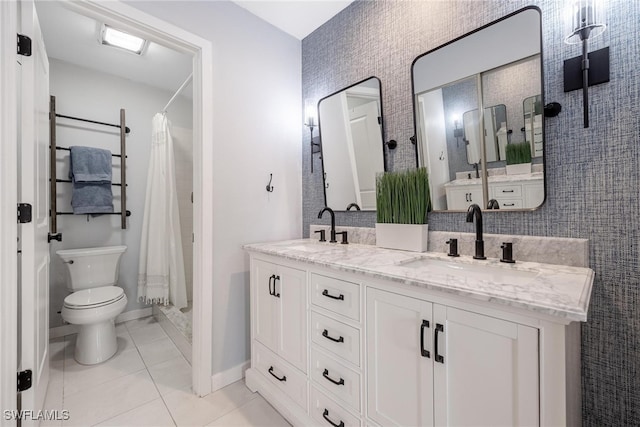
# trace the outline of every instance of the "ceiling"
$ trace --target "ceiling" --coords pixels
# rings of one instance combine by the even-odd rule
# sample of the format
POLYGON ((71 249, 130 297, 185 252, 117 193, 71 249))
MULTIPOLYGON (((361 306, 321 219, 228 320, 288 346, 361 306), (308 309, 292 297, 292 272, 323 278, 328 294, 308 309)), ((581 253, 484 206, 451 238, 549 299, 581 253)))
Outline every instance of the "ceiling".
MULTIPOLYGON (((79 66, 96 70, 169 91, 176 91, 192 72, 192 56, 150 42, 143 55, 137 55, 112 47, 101 45, 98 39, 102 24, 91 18, 79 14, 66 8, 59 1, 37 1, 36 6, 48 56, 60 60, 79 66)), ((354 0, 236 0, 236 4, 285 32, 301 40, 350 4, 354 0)), ((185 94, 190 95, 191 90, 184 90, 185 94)))
POLYGON ((326 22, 353 2, 355 0, 240 0, 232 0, 237 4, 250 12, 280 29, 285 32, 301 40, 326 22))

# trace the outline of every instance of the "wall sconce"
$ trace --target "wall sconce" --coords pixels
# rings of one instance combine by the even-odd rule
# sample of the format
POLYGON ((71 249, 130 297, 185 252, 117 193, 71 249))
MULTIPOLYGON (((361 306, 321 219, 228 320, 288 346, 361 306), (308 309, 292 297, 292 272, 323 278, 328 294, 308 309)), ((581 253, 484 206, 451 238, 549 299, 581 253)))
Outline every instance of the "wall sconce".
POLYGON ((313 173, 313 155, 317 153, 321 153, 321 142, 314 142, 314 138, 313 133, 314 127, 317 126, 317 113, 316 106, 312 99, 305 99, 305 120, 304 125, 310 129, 310 138, 311 148, 310 152, 311 168, 311 173, 313 173))
POLYGON ((597 21, 602 13, 602 9, 597 0, 581 0, 572 2, 571 13, 571 32, 565 39, 565 43, 570 44, 582 43, 582 56, 569 59, 564 61, 564 93, 582 88, 583 94, 584 129, 589 127, 588 93, 588 86, 609 82, 609 47, 588 53, 588 39, 597 37, 605 31, 606 25, 597 21))
POLYGON ((458 114, 453 116, 454 126, 453 135, 456 139, 456 147, 459 147, 459 138, 461 138, 464 136, 463 129, 459 127, 459 118, 458 114))

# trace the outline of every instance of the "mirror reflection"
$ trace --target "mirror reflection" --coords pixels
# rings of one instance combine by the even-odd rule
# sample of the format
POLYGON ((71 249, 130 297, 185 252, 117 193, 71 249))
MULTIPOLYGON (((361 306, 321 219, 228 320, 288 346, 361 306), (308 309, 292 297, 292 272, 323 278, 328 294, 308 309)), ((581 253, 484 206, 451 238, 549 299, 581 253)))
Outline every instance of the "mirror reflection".
POLYGON ((417 58, 412 67, 417 157, 419 165, 429 168, 433 210, 466 210, 473 202, 486 209, 490 202, 493 209, 531 209, 539 206, 544 202, 543 150, 544 140, 541 65, 541 34, 540 11, 530 6, 417 58), (531 156, 522 156, 523 149, 531 152, 531 156))
POLYGON ((375 178, 378 173, 384 172, 384 160, 380 79, 372 77, 320 100, 318 106, 325 193, 325 205, 335 210, 376 210, 375 178))

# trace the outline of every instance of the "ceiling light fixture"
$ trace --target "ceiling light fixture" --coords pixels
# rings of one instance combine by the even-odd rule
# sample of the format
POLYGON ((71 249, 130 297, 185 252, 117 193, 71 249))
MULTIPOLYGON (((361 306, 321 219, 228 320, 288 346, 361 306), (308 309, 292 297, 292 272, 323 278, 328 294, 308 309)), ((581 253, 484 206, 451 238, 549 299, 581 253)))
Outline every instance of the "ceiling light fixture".
POLYGON ((147 43, 147 41, 141 38, 121 31, 103 24, 101 35, 101 42, 103 45, 107 45, 123 49, 134 53, 140 55, 143 51, 147 43))

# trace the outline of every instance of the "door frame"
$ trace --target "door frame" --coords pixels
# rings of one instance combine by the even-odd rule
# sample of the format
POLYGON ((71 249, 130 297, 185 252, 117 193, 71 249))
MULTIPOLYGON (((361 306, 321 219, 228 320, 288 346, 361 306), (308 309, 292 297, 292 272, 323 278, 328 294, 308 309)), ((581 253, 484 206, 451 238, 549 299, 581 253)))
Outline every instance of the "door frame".
MULTIPOLYGON (((213 115, 213 51, 211 42, 174 25, 120 2, 75 1, 63 0, 65 6, 83 15, 88 16, 181 52, 193 55, 193 102, 194 196, 193 213, 194 217, 193 302, 192 387, 196 395, 203 396, 212 392, 212 327, 213 271, 212 267, 213 251, 213 172, 210 166, 213 162, 213 125, 210 119, 213 115)), ((17 188, 10 188, 17 175, 15 162, 8 162, 16 154, 15 132, 11 132, 16 123, 14 90, 5 92, 5 84, 10 88, 16 77, 14 68, 9 67, 14 74, 5 75, 4 61, 8 58, 2 52, 2 94, 8 93, 0 102, 0 124, 3 124, 0 151, 2 170, 0 177, 0 190, 4 196, 0 213, 0 231, 6 231, 0 253, 1 279, 12 286, 0 286, 0 293, 2 308, 17 300, 16 239, 9 238, 17 233, 16 219, 17 188), (14 126, 3 125, 13 122, 14 126)), ((15 41, 15 26, 5 25, 5 9, 10 9, 13 2, 0 2, 2 13, 2 44, 15 41)), ((1 313, 2 340, 3 348, 18 348, 14 345, 5 347, 5 320, 17 311, 15 302, 1 313)), ((11 358, 16 356, 3 354, 0 359, 4 373, 4 363, 13 363, 13 372, 17 365, 11 358)), ((4 404, 4 389, 1 397, 4 404)))

